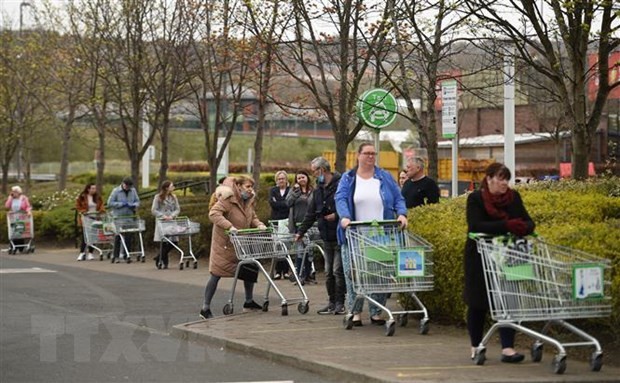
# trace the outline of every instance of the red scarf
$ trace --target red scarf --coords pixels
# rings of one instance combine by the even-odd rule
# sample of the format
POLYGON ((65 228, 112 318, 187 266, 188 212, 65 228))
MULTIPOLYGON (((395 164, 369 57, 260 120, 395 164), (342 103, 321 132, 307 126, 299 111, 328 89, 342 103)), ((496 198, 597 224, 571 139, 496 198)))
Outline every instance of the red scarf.
POLYGON ((513 190, 509 188, 506 193, 500 194, 491 194, 488 189, 488 185, 483 180, 482 190, 482 198, 484 205, 486 211, 491 217, 500 219, 505 220, 509 218, 504 208, 512 203, 514 199, 514 195, 513 190))

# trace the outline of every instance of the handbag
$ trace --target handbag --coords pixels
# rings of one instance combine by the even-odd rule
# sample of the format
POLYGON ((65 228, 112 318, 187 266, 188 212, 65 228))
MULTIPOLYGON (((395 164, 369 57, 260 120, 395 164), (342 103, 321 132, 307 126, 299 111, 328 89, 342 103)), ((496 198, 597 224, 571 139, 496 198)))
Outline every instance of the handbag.
POLYGON ((256 264, 252 263, 250 264, 244 264, 240 266, 237 276, 239 280, 248 281, 253 282, 251 283, 256 283, 258 278, 258 267, 256 264))

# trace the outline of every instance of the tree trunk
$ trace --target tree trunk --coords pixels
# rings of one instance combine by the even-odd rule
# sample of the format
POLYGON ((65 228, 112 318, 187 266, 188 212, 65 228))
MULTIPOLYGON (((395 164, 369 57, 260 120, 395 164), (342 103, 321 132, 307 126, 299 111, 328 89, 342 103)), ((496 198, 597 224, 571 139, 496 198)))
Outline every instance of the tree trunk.
POLYGON ((169 137, 169 125, 170 121, 169 116, 169 112, 164 112, 163 121, 161 128, 161 154, 159 174, 158 188, 161 183, 167 179, 167 171, 169 167, 168 159, 169 137))
POLYGON ((60 171, 59 175, 58 190, 61 191, 66 188, 66 183, 68 175, 69 159, 69 149, 71 137, 72 117, 70 114, 69 118, 71 118, 64 124, 62 133, 61 152, 60 171))
POLYGON ((571 159, 572 165, 572 177, 577 180, 582 180, 588 178, 588 166, 590 150, 590 144, 587 135, 585 124, 578 124, 578 126, 574 127, 572 134, 572 145, 573 147, 571 159))
POLYGON ((97 168, 96 181, 97 193, 102 196, 103 190, 104 177, 105 163, 105 127, 98 127, 98 148, 99 154, 96 163, 97 168))
MULTIPOLYGON (((335 170, 341 173, 345 172, 347 164, 346 163, 348 147, 347 139, 345 134, 335 134, 336 140, 336 153, 335 170)), ((379 150, 379 148, 376 149, 379 150)))
POLYGON ((252 173, 256 184, 255 186, 255 190, 260 190, 260 176, 262 169, 262 157, 263 141, 265 121, 265 106, 263 100, 264 95, 261 95, 261 102, 259 103, 258 118, 258 122, 257 126, 256 137, 254 145, 255 156, 254 161, 254 165, 252 173))
POLYGON ((7 195, 8 193, 8 181, 9 163, 3 163, 1 167, 2 167, 2 182, 1 191, 3 195, 7 195))

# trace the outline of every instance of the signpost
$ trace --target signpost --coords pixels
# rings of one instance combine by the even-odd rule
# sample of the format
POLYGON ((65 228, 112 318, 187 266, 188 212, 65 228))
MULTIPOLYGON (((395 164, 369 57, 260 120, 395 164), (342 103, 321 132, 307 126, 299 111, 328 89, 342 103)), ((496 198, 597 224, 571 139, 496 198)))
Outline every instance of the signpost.
MULTIPOLYGON (((366 125, 375 130, 375 149, 380 153, 379 138, 379 130, 393 123, 397 115, 398 109, 398 105, 395 97, 389 92, 381 88, 369 89, 361 95, 356 105, 358 118, 366 125)), ((376 157, 376 163, 379 164, 379 154, 376 157)))
POLYGON ((458 132, 457 128, 458 124, 458 106, 457 102, 458 94, 458 89, 456 80, 446 80, 441 83, 442 102, 442 134, 444 138, 452 138, 452 196, 455 197, 458 195, 458 132))

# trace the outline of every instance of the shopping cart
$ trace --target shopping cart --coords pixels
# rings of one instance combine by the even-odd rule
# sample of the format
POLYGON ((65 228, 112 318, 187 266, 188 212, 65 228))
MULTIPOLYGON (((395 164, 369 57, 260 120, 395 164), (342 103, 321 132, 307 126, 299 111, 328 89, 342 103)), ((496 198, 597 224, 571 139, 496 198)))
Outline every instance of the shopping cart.
POLYGON ((85 244, 98 252, 100 260, 103 260, 104 254, 109 260, 111 257, 113 252, 114 238, 115 234, 113 225, 108 215, 104 213, 81 213, 81 219, 85 244))
MULTIPOLYGON (((316 253, 320 253, 324 258, 323 242, 316 222, 305 234, 301 240, 301 244, 303 247, 303 251, 300 270, 297 275, 304 275, 304 268, 306 264, 306 259, 309 258, 309 262, 311 269, 309 275, 314 275, 316 270, 314 266, 313 257, 316 253)), ((270 220, 269 225, 275 236, 277 236, 279 243, 286 247, 289 253, 296 257, 297 255, 295 246, 296 244, 295 235, 290 233, 288 227, 288 219, 284 219, 280 220, 270 220)), ((292 282, 296 282, 296 276, 291 272, 288 279, 292 282)), ((300 283, 304 284, 303 279, 300 283)))
POLYGON ((236 285, 241 267, 247 264, 255 264, 258 268, 265 276, 268 282, 263 305, 262 306, 262 311, 268 311, 269 303, 269 293, 271 286, 281 299, 281 312, 283 316, 288 315, 288 305, 298 302, 298 311, 302 314, 306 314, 309 309, 309 301, 305 291, 302 286, 296 273, 295 268, 288 254, 288 250, 281 240, 281 236, 275 234, 269 229, 264 230, 256 229, 246 229, 233 232, 229 232, 230 239, 234 246, 236 255, 239 261, 237 267, 231 293, 231 297, 223 310, 224 315, 228 315, 232 314, 234 309, 233 300, 236 285), (286 259, 294 275, 298 287, 301 294, 301 298, 287 299, 271 278, 277 261, 286 259), (263 260, 271 260, 270 273, 266 270, 261 262, 263 260))
MULTIPOLYGON (((365 299, 387 313, 389 317, 385 325, 385 336, 392 336, 395 331, 395 322, 394 315, 397 315, 398 322, 403 327, 407 325, 410 314, 421 314, 422 318, 419 323, 419 330, 421 334, 427 334, 429 330, 428 318, 428 311, 417 296, 416 292, 431 291, 434 285, 433 264, 433 250, 432 245, 422 238, 416 235, 401 229, 399 221, 384 221, 362 222, 350 222, 346 232, 346 237, 351 259, 351 273, 353 288, 357 295, 356 300, 365 299), (371 295, 377 293, 409 293, 420 309, 414 310, 393 311, 378 303, 371 295)), ((349 311, 342 322, 346 329, 351 329, 353 325, 353 313, 349 311)))
POLYGON ((308 276, 312 276, 311 280, 317 282, 314 278, 316 271, 314 263, 314 256, 320 253, 324 260, 325 254, 323 248, 323 242, 316 222, 312 227, 309 228, 302 239, 304 246, 304 248, 299 275, 305 275, 306 259, 309 259, 308 263, 311 269, 308 274, 308 276))
MULTIPOLYGON (((200 232, 200 224, 196 222, 191 222, 188 217, 178 217, 170 220, 156 219, 156 228, 160 235, 162 244, 166 242, 173 246, 180 254, 179 265, 179 269, 183 271, 184 265, 189 269, 190 261, 193 261, 193 268, 197 270, 198 262, 193 252, 191 236, 200 232), (181 237, 187 237, 188 241, 188 252, 186 253, 179 247, 177 239, 181 237)), ((158 268, 160 268, 162 260, 158 259, 158 268)))
POLYGON ((510 237, 492 237, 481 234, 470 233, 470 237, 476 241, 478 250, 481 256, 492 319, 496 322, 489 330, 477 348, 474 357, 475 364, 484 365, 486 345, 495 331, 500 328, 512 328, 536 339, 531 348, 532 361, 537 362, 542 361, 543 351, 543 342, 552 344, 558 351, 552 362, 552 368, 555 373, 562 374, 566 368, 566 347, 580 347, 585 346, 594 348, 590 361, 591 371, 599 371, 602 366, 602 351, 598 341, 593 337, 564 320, 569 319, 604 317, 611 314, 611 268, 609 259, 600 258, 584 252, 549 244, 536 237, 514 239, 510 237), (563 343, 549 335, 552 325, 557 325, 583 341, 563 343), (525 327, 521 322, 544 321, 545 325, 540 332, 525 327))
MULTIPOLYGON (((131 256, 135 255, 137 261, 145 262, 145 256, 142 233, 145 231, 145 221, 134 214, 134 216, 117 216, 113 218, 113 223, 112 227, 115 234, 119 236, 122 248, 122 250, 127 258, 127 263, 131 263, 131 256), (139 246, 137 251, 130 251, 130 250, 127 244, 127 238, 129 235, 133 235, 137 237, 139 241, 139 246)), ((118 262, 114 256, 112 259, 112 263, 118 262)))
POLYGON ((16 254, 18 250, 21 252, 32 253, 36 249, 33 243, 34 235, 33 215, 23 211, 19 211, 17 212, 7 212, 7 218, 8 236, 10 244, 8 251, 9 254, 16 254))

